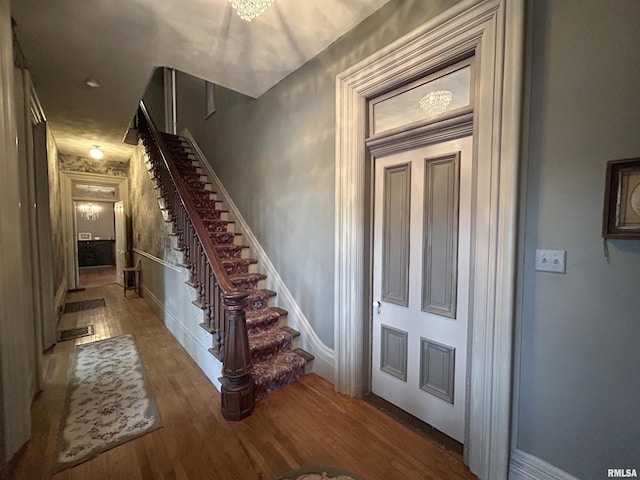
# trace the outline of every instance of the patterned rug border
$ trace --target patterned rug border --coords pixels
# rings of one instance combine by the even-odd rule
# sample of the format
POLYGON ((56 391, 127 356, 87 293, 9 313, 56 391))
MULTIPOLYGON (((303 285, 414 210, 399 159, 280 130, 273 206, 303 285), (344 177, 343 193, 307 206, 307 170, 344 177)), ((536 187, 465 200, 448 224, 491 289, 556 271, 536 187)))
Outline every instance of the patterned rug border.
POLYGON ((162 421, 154 399, 153 394, 149 386, 146 370, 133 336, 129 334, 126 334, 77 345, 76 345, 68 375, 68 382, 63 411, 60 420, 55 454, 53 460, 53 465, 52 474, 55 474, 66 469, 79 465, 96 457, 102 453, 149 433, 162 427, 162 421), (156 417, 153 425, 142 431, 126 435, 115 441, 106 444, 89 452, 83 457, 75 461, 62 463, 58 461, 59 455, 63 452, 67 445, 63 435, 69 413, 71 397, 75 389, 73 379, 78 357, 77 353, 81 350, 103 342, 111 341, 126 337, 130 338, 137 355, 138 361, 137 368, 140 372, 147 396, 149 400, 149 404, 144 415, 156 417))
POLYGON ((364 478, 342 469, 329 466, 305 466, 276 476, 271 480, 365 480, 364 478))

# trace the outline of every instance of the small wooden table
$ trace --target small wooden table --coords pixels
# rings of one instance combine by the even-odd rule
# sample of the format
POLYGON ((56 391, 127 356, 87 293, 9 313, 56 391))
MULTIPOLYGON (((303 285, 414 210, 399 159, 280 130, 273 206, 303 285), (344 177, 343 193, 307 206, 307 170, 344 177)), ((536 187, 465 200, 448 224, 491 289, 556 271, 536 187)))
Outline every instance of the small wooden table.
POLYGON ((139 258, 135 266, 136 267, 124 267, 123 272, 124 296, 126 297, 127 290, 133 289, 140 297, 140 278, 141 270, 140 266, 141 262, 139 258), (134 281, 133 282, 133 286, 129 286, 130 280, 134 281))

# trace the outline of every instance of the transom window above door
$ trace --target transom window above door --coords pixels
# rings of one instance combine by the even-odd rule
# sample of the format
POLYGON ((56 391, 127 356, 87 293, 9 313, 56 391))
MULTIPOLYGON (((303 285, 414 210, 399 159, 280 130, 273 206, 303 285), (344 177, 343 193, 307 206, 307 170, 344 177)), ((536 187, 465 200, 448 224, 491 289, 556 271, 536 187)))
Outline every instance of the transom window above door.
POLYGON ((118 198, 118 193, 117 186, 103 185, 94 185, 76 182, 73 182, 73 189, 74 187, 73 196, 76 198, 81 197, 81 198, 104 199, 113 199, 118 198))
POLYGON ((436 122, 470 110, 473 104, 473 93, 472 86, 473 69, 472 59, 468 59, 434 73, 386 94, 380 96, 370 101, 370 135, 375 135, 415 124, 436 122))

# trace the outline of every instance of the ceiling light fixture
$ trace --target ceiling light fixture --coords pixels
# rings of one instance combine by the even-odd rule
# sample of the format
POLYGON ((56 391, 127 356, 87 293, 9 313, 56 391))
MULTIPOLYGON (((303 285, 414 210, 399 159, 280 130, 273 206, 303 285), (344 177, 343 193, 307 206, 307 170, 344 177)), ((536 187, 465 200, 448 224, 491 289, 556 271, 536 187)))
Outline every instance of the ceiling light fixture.
POLYGON ((100 82, 92 78, 88 78, 85 80, 85 84, 90 87, 95 88, 97 88, 101 86, 100 82))
POLYGON ((445 90, 439 90, 437 91, 431 92, 420 99, 420 107, 426 114, 426 118, 431 117, 445 112, 452 99, 452 92, 445 90))
POLYGON ((89 153, 92 158, 97 159, 101 159, 104 155, 104 154, 100 148, 96 145, 94 145, 92 149, 90 149, 89 153))
POLYGON ((259 15, 271 6, 274 0, 229 0, 232 6, 243 20, 250 22, 259 15))
POLYGON ((78 209, 81 217, 87 220, 93 221, 97 220, 102 209, 100 206, 90 203, 82 204, 78 205, 78 209))

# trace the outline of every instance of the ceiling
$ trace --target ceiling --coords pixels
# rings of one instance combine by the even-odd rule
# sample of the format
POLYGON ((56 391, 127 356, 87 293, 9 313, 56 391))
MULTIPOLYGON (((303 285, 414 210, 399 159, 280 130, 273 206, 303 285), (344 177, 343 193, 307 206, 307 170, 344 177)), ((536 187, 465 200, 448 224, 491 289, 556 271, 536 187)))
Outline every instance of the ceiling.
POLYGON ((275 0, 270 8, 250 23, 240 19, 227 0, 11 0, 11 11, 16 24, 15 31, 49 124, 61 153, 86 157, 90 148, 97 144, 105 153, 105 160, 123 161, 129 158, 133 148, 121 141, 156 66, 168 66, 257 98, 390 0, 275 0), (101 86, 93 89, 84 83, 89 78, 97 80, 101 86))

